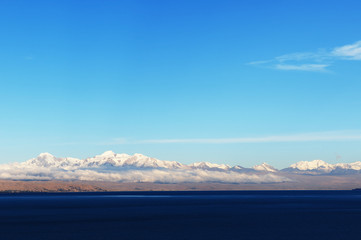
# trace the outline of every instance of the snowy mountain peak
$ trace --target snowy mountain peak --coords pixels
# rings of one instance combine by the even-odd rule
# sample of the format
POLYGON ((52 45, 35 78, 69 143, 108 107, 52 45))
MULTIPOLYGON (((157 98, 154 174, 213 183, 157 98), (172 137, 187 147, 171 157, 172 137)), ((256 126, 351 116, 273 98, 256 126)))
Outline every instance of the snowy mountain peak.
POLYGON ((226 170, 230 168, 230 166, 225 164, 218 164, 207 162, 198 162, 188 165, 192 168, 207 169, 219 169, 226 170))
POLYGON ((47 158, 54 158, 56 157, 51 154, 47 152, 43 152, 45 153, 41 153, 36 157, 39 158, 44 158, 42 159, 47 158))
POLYGON ((115 153, 112 151, 106 151, 100 155, 98 156, 107 157, 111 157, 115 156, 115 153))
POLYGON ((50 167, 55 165, 55 164, 58 160, 56 157, 49 153, 45 152, 40 154, 35 158, 33 158, 25 162, 27 164, 33 165, 41 167, 50 167))
POLYGON ((332 165, 325 162, 326 161, 320 160, 315 160, 311 161, 301 161, 291 165, 290 168, 292 168, 300 170, 317 170, 321 169, 326 170, 332 170, 332 165))
POLYGON ((254 170, 259 171, 275 172, 279 171, 272 166, 264 162, 265 163, 263 163, 259 165, 255 165, 253 168, 254 170))
POLYGON ((312 161, 301 161, 294 164, 290 165, 289 169, 291 169, 299 171, 308 171, 324 173, 330 173, 337 172, 339 173, 343 171, 360 171, 361 169, 361 163, 360 161, 352 163, 341 163, 331 164, 324 162, 326 161, 318 160, 314 160, 312 161))

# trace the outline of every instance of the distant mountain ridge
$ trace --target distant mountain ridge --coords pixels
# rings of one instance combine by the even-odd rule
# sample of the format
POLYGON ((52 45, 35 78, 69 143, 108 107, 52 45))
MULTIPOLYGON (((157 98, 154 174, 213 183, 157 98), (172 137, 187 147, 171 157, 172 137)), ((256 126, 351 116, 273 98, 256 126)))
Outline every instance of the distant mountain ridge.
POLYGON ((137 153, 133 155, 129 155, 124 153, 120 154, 115 153, 112 151, 108 151, 96 156, 84 159, 80 159, 68 157, 64 158, 58 158, 49 153, 41 153, 36 157, 23 163, 27 165, 33 165, 41 167, 54 167, 66 170, 93 168, 108 166, 117 167, 150 168, 181 169, 189 170, 190 169, 215 170, 220 171, 261 171, 268 172, 291 171, 300 173, 304 172, 325 173, 323 174, 331 173, 338 170, 344 170, 361 171, 361 161, 350 163, 343 163, 329 164, 322 160, 302 161, 295 163, 284 169, 279 170, 264 162, 251 168, 246 168, 239 165, 233 166, 225 164, 219 164, 207 162, 196 162, 188 165, 175 161, 165 161, 150 157, 137 153))
POLYGON ((314 160, 312 161, 301 161, 291 165, 290 166, 289 168, 283 169, 283 171, 289 171, 297 173, 321 174, 340 174, 357 173, 361 173, 361 162, 359 161, 352 163, 341 163, 331 164, 324 162, 326 161, 318 160, 314 160))
POLYGON ((239 165, 232 166, 207 162, 198 162, 186 165, 176 161, 165 161, 139 154, 130 155, 122 153, 118 154, 111 151, 107 151, 101 154, 84 159, 73 158, 69 157, 61 158, 56 157, 49 153, 41 153, 36 157, 24 162, 5 164, 0 165, 0 179, 13 180, 75 180, 98 181, 133 182, 171 183, 188 182, 213 182, 236 183, 274 183, 287 181, 291 181, 292 174, 319 175, 345 175, 361 173, 361 162, 329 164, 321 160, 305 161, 298 162, 287 168, 279 170, 266 163, 256 165, 251 168, 246 168, 239 165))
POLYGON ((56 157, 49 153, 41 153, 36 157, 24 162, 5 164, 0 165, 0 179, 9 180, 69 180, 92 181, 133 182, 170 183, 199 183, 208 182, 231 183, 273 183, 291 181, 286 177, 276 175, 270 172, 248 169, 238 166, 232 167, 228 165, 205 162, 200 162, 187 165, 174 161, 165 161, 139 154, 130 155, 126 154, 117 154, 111 151, 107 151, 101 154, 84 159, 73 158, 69 157, 62 158, 56 157))
POLYGON ((71 170, 83 168, 93 168, 105 166, 122 167, 152 168, 160 168, 175 169, 182 168, 186 165, 173 161, 164 161, 153 158, 140 154, 129 155, 127 154, 117 154, 111 151, 107 151, 102 154, 82 160, 83 159, 71 158, 68 157, 64 158, 58 158, 49 153, 42 153, 35 158, 29 160, 24 163, 30 165, 35 165, 41 167, 54 167, 63 169, 67 170, 71 170))
MULTIPOLYGON (((133 155, 123 154, 118 154, 111 151, 108 151, 96 156, 84 159, 80 159, 68 157, 64 158, 58 158, 49 153, 41 153, 36 157, 20 164, 42 167, 51 167, 60 168, 66 170, 82 169, 102 167, 122 167, 145 168, 154 168, 177 169, 183 169, 188 170, 193 169, 212 170, 225 171, 232 170, 237 171, 246 169, 240 166, 231 167, 231 166, 224 164, 219 164, 207 162, 196 162, 188 165, 175 161, 165 161, 150 157, 137 153, 133 155)), ((263 171, 267 168, 262 169, 256 166, 252 170, 263 171)), ((270 172, 274 172, 278 170, 270 171, 274 168, 268 164, 270 172)))

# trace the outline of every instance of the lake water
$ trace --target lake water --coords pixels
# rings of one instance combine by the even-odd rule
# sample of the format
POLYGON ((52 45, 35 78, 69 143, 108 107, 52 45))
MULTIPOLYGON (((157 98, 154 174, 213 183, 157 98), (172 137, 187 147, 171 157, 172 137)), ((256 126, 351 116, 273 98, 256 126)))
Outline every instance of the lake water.
POLYGON ((218 192, 141 192, 131 193, 127 192, 99 193, 27 194, 0 194, 0 239, 78 239, 204 239, 323 239, 361 239, 361 191, 244 191, 230 192, 222 191, 218 192))

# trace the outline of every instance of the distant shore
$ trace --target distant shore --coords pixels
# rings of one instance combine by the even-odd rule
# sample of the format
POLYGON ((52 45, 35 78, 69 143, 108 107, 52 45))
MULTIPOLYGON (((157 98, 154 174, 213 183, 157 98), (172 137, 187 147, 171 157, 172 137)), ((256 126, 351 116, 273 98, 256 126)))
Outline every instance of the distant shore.
POLYGON ((256 184, 252 183, 236 183, 232 184, 228 183, 220 183, 216 182, 210 183, 140 183, 141 182, 133 183, 116 182, 88 181, 24 181, 0 180, 0 193, 35 192, 97 192, 120 191, 200 191, 245 190, 361 190, 361 177, 358 173, 347 177, 329 176, 305 176, 299 175, 295 181, 278 183, 260 183, 256 184))

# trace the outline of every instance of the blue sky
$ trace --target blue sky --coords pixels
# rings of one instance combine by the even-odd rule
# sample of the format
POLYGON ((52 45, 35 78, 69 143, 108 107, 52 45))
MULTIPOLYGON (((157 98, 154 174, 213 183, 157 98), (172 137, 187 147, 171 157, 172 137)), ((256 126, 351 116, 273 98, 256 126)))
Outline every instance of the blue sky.
POLYGON ((301 160, 321 159, 330 163, 361 161, 361 33, 360 1, 281 1, 56 1, 4 1, 0 2, 0 84, 0 140, 1 162, 23 161, 43 152, 49 152, 57 156, 89 157, 110 150, 121 153, 141 153, 164 160, 174 160, 186 163, 205 161, 250 166, 265 162, 280 168, 301 160))

